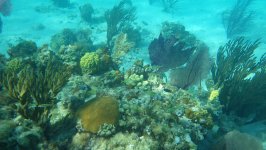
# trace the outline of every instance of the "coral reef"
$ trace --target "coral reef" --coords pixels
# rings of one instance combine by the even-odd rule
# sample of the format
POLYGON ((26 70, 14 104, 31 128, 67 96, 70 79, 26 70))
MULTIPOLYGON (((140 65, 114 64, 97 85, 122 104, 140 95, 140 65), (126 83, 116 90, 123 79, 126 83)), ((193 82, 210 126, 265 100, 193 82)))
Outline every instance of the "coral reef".
POLYGON ((254 54, 254 52, 261 42, 257 41, 251 42, 241 37, 236 39, 228 41, 225 45, 220 47, 218 51, 217 56, 216 65, 212 69, 212 75, 216 88, 221 88, 220 90, 219 99, 224 106, 223 111, 228 114, 233 113, 241 117, 247 117, 254 113, 254 119, 260 116, 264 116, 263 113, 265 109, 265 94, 263 94, 265 91, 265 82, 266 77, 265 72, 266 54, 262 55, 258 61, 254 54))
POLYGON ((37 46, 35 42, 31 41, 21 40, 23 41, 20 41, 17 45, 13 46, 12 45, 8 51, 8 53, 11 58, 18 57, 24 58, 28 56, 32 56, 33 54, 37 52, 37 46))
POLYGON ((139 136, 135 133, 119 133, 109 139, 101 138, 96 138, 91 141, 91 148, 92 150, 107 149, 120 150, 125 149, 130 150, 134 149, 143 150, 158 149, 158 147, 159 143, 147 136, 139 136))
POLYGON ((117 100, 113 97, 109 96, 103 96, 105 97, 100 97, 93 100, 89 102, 79 110, 79 117, 81 121, 82 127, 83 127, 85 131, 90 131, 88 132, 96 133, 99 131, 100 127, 106 123, 114 125, 116 125, 119 117, 118 104, 117 100))
POLYGON ((119 122, 119 126, 125 130, 132 132, 132 131, 140 133, 142 135, 150 135, 155 139, 161 142, 160 148, 165 149, 178 149, 187 147, 195 148, 197 142, 203 139, 203 136, 207 130, 205 129, 212 127, 213 122, 212 118, 205 108, 194 100, 190 95, 184 91, 177 91, 176 95, 169 94, 171 95, 163 94, 163 88, 161 92, 157 91, 154 91, 150 94, 139 93, 136 95, 141 95, 142 99, 137 98, 133 98, 130 100, 122 101, 121 114, 122 119, 119 122), (177 137, 179 139, 177 143, 175 143, 177 137), (203 128, 199 127, 202 126, 203 128))
POLYGON ((245 31, 252 20, 254 13, 248 10, 249 6, 251 5, 254 0, 237 0, 236 3, 232 9, 228 11, 224 11, 222 15, 222 19, 224 27, 226 31, 227 38, 233 38, 233 37, 243 33, 245 31))

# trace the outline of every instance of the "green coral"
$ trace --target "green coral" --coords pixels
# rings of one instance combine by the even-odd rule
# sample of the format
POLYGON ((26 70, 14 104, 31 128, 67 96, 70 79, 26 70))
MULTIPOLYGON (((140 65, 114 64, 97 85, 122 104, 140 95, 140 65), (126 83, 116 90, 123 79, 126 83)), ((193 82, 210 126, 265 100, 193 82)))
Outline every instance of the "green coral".
POLYGON ((106 71, 112 66, 112 62, 111 58, 105 51, 99 50, 96 52, 85 53, 85 54, 80 60, 80 66, 83 74, 96 74, 101 73, 106 71))
POLYGON ((92 52, 90 53, 86 53, 80 60, 80 66, 82 70, 82 73, 87 74, 93 74, 97 73, 100 69, 100 57, 96 52, 92 52))
POLYGON ((47 122, 48 118, 48 114, 51 108, 53 107, 56 94, 60 91, 62 86, 66 83, 71 74, 71 70, 60 61, 57 56, 52 56, 48 61, 43 63, 32 60, 26 60, 21 62, 16 59, 12 59, 6 64, 8 64, 4 71, 0 82, 1 82, 4 88, 12 98, 18 100, 17 111, 25 118, 30 119, 36 122, 41 125, 43 125, 47 122))

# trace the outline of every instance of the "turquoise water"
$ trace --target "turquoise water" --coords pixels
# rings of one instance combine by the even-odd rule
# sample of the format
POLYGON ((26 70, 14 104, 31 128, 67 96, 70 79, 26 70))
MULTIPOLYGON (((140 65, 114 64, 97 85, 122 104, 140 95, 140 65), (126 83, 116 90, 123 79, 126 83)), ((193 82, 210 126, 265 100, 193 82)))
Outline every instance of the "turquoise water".
POLYGON ((199 0, 92 0, 88 1, 80 0, 0 0, 0 55, 0 78, 0 99, 1 103, 0 120, 0 147, 7 149, 138 149, 221 149, 230 149, 235 146, 242 150, 241 141, 250 142, 248 149, 266 149, 265 143, 266 129, 266 57, 266 13, 265 9, 266 1, 260 0, 207 0, 203 1, 199 0), (113 108, 108 106, 117 105, 108 101, 106 105, 95 109, 91 112, 88 107, 88 114, 80 115, 81 110, 94 101, 99 102, 103 98, 116 100, 118 106, 113 108), (114 121, 97 119, 103 117, 97 114, 113 114, 117 108, 119 115, 114 121), (96 131, 89 126, 99 123, 96 131), (95 116, 96 120, 89 120, 87 116, 95 116))

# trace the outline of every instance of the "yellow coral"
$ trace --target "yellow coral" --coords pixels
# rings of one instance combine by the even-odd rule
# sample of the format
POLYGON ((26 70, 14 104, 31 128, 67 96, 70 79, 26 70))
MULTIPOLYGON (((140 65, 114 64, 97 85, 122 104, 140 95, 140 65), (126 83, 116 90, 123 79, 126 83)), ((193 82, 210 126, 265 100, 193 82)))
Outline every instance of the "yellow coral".
POLYGON ((99 71, 100 60, 100 56, 95 52, 90 52, 92 53, 87 53, 81 58, 80 62, 80 66, 82 70, 83 73, 94 74, 98 72, 96 71, 99 71))
POLYGON ((212 101, 216 99, 219 95, 219 90, 212 90, 208 99, 210 101, 212 101))
POLYGON ((97 98, 88 103, 87 105, 80 109, 79 114, 79 119, 80 117, 82 127, 87 131, 94 133, 97 133, 101 126, 102 125, 105 123, 114 125, 117 123, 119 115, 119 108, 117 100, 113 97, 109 96, 105 96, 103 97, 97 98))

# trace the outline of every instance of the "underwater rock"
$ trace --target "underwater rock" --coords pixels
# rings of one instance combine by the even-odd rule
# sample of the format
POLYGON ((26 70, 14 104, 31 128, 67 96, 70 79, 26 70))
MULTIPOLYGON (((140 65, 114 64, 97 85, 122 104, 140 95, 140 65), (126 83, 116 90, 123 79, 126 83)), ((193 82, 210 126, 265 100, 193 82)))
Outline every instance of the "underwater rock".
POLYGON ((78 115, 81 121, 82 126, 86 132, 87 131, 94 133, 97 133, 102 125, 105 123, 115 125, 117 124, 119 115, 118 104, 117 100, 113 97, 109 96, 104 96, 95 99, 89 102, 84 106, 80 109, 78 115))
POLYGON ((234 131, 229 132, 221 138, 213 145, 212 150, 263 150, 262 144, 259 140, 252 136, 244 133, 242 133, 238 131, 234 130, 234 131))

